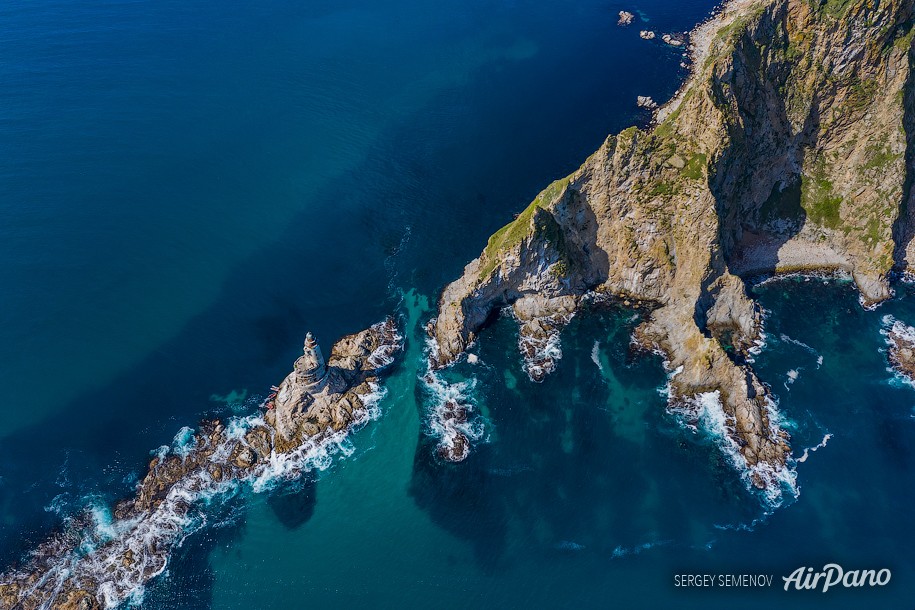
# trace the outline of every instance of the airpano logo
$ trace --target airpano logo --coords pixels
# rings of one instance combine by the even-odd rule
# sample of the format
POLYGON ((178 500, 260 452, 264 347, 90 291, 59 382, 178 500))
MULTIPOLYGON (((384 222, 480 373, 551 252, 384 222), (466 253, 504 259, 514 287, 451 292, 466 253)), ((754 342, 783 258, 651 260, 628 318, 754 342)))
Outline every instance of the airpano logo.
POLYGON ((869 569, 845 571, 841 565, 830 563, 823 566, 822 570, 814 573, 814 568, 803 566, 796 569, 787 577, 782 577, 785 591, 794 590, 819 590, 824 593, 835 587, 843 587, 848 588, 885 586, 891 581, 891 571, 885 568, 878 570, 869 569))
MULTIPOLYGON (((843 588, 883 587, 891 581, 892 575, 890 569, 856 569, 847 571, 837 563, 828 563, 818 572, 812 567, 803 566, 796 569, 787 576, 781 577, 784 582, 784 591, 818 591, 824 593, 843 588)), ((741 587, 746 588, 766 588, 779 585, 773 574, 723 574, 701 573, 682 573, 674 575, 674 586, 680 588, 699 588, 722 589, 741 587)))

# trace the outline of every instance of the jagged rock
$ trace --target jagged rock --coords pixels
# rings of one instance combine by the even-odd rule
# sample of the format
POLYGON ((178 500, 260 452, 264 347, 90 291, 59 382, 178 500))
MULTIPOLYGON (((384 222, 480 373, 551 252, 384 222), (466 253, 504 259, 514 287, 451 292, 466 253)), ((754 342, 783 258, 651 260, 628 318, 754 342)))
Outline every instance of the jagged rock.
POLYGON ((469 454, 470 444, 469 440, 464 433, 458 432, 454 436, 450 444, 443 444, 439 445, 439 453, 441 458, 450 462, 457 463, 462 461, 467 458, 469 454))
POLYGON ((647 40, 651 40, 655 38, 656 36, 655 32, 650 30, 642 30, 639 34, 640 38, 647 40))
POLYGON ((882 332, 886 337, 888 347, 887 356, 891 367, 910 383, 915 384, 915 328, 907 325, 891 316, 885 316, 883 321, 885 328, 882 332))
POLYGON ((644 108, 653 109, 657 108, 658 104, 649 96, 637 96, 637 105, 644 108))
POLYGON ((253 466, 257 460, 257 455, 255 451, 248 447, 241 447, 238 452, 234 460, 235 465, 240 468, 247 469, 253 466))
POLYGON ((632 23, 635 16, 633 13, 624 10, 619 12, 619 16, 618 25, 623 26, 628 25, 632 23))
POLYGON ((679 47, 685 45, 685 40, 677 36, 669 34, 663 34, 661 38, 663 42, 671 46, 679 47))

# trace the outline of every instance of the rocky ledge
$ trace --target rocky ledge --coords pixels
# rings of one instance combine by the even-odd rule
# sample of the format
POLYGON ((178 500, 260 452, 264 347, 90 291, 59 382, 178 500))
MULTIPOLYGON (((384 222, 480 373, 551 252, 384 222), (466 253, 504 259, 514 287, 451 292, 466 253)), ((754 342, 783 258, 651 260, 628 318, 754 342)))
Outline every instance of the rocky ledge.
POLYGON ((310 462, 341 440, 352 427, 369 420, 373 403, 380 397, 379 377, 403 345, 393 317, 359 333, 342 338, 333 347, 320 380, 306 384, 295 371, 280 384, 273 407, 264 415, 226 421, 203 421, 189 442, 153 459, 134 496, 119 503, 113 510, 114 522, 105 529, 115 535, 99 533, 88 513, 72 520, 67 527, 34 550, 25 565, 0 576, 0 607, 21 610, 89 610, 115 607, 137 593, 147 581, 163 572, 171 552, 195 525, 192 512, 201 500, 234 493, 242 482, 258 490, 276 478, 293 478, 312 466, 310 462))
POLYGON ((445 288, 430 332, 436 343, 433 366, 447 367, 475 340, 494 310, 511 305, 521 325, 521 349, 540 363, 532 377, 539 379, 556 365, 557 356, 535 358, 589 292, 652 305, 653 309, 635 334, 639 345, 664 353, 670 375, 671 410, 714 396, 725 413, 727 441, 754 486, 768 490, 781 485, 792 462, 787 432, 779 428, 774 396, 753 370, 750 350, 761 338, 761 310, 746 290, 741 274, 839 268, 852 274, 867 306, 891 296, 888 275, 892 268, 905 269, 914 254, 915 217, 908 160, 913 157, 912 13, 914 0, 734 0, 690 35, 693 73, 675 97, 657 112, 656 123, 646 130, 632 127, 610 137, 576 172, 547 186, 515 220, 493 234, 481 255, 466 266, 463 275, 445 288))

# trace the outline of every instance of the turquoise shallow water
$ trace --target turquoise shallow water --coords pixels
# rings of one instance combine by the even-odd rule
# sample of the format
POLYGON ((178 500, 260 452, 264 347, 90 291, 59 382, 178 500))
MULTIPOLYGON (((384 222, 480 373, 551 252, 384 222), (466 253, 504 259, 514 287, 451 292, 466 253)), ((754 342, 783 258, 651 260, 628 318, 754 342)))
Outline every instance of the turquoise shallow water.
POLYGON ((644 21, 626 30, 615 26, 617 6, 596 0, 527 5, 479 0, 452 5, 351 0, 343 3, 9 2, 0 7, 0 76, 0 177, 0 564, 6 567, 86 504, 103 505, 129 493, 153 450, 202 417, 248 413, 287 371, 308 328, 326 343, 397 311, 405 317, 409 350, 389 380, 381 418, 357 432, 328 469, 265 494, 244 494, 206 510, 207 525, 179 547, 166 575, 149 586, 143 608, 255 608, 387 606, 677 606, 910 607, 913 595, 911 439, 915 393, 886 371, 879 320, 888 313, 915 324, 915 307, 900 299, 865 313, 848 283, 790 279, 757 288, 768 314, 768 344, 756 361, 761 377, 776 390, 798 452, 833 437, 798 467, 799 498, 768 516, 709 438, 691 433, 665 412, 661 361, 627 353, 632 312, 599 309, 576 317, 563 336, 564 357, 556 373, 536 386, 521 371, 513 322, 501 318, 482 337, 477 365, 463 364, 452 375, 477 380, 471 395, 485 432, 468 461, 456 467, 438 464, 423 420, 430 398, 417 378, 424 370, 422 332, 438 290, 547 182, 575 168, 610 132, 647 119, 633 104, 636 95, 670 96, 683 74, 678 52, 638 39, 637 29, 685 30, 704 17, 711 2, 640 2, 644 21), (675 572, 759 572, 781 577, 800 565, 820 566, 891 567, 893 582, 879 591, 683 590, 672 587, 675 572))
POLYGON ((755 289, 767 311, 767 345, 757 361, 761 376, 775 387, 798 457, 831 434, 828 443, 797 465, 800 495, 774 511, 747 489, 711 439, 687 431, 666 410, 658 388, 666 381, 658 359, 630 355, 627 335, 634 322, 632 312, 602 308, 579 315, 563 335, 564 356, 557 372, 542 384, 532 384, 521 371, 513 321, 502 318, 481 337, 480 363, 464 366, 464 374, 478 379, 471 397, 485 416, 487 436, 459 466, 439 464, 429 437, 416 433, 429 402, 418 377, 423 370, 423 336, 414 323, 428 314, 428 301, 409 293, 404 304, 412 331, 404 364, 390 378, 382 417, 352 437, 352 453, 318 475, 303 494, 282 495, 280 503, 261 495, 241 504, 223 528, 197 537, 180 552, 168 575, 147 593, 149 607, 173 607, 202 589, 214 608, 283 607, 291 603, 352 607, 373 603, 383 606, 497 607, 523 605, 538 607, 620 604, 631 607, 841 607, 908 607, 913 581, 910 469, 913 465, 907 439, 912 430, 915 392, 886 370, 880 320, 885 314, 913 318, 915 306, 895 301, 874 312, 862 311, 849 281, 789 278, 755 289), (880 590, 781 591, 782 578, 801 565, 819 568, 830 561, 848 568, 891 568, 892 582, 880 590), (765 589, 686 590, 672 586, 679 573, 770 574, 777 584, 765 589), (822 302, 833 304, 824 316, 822 302))

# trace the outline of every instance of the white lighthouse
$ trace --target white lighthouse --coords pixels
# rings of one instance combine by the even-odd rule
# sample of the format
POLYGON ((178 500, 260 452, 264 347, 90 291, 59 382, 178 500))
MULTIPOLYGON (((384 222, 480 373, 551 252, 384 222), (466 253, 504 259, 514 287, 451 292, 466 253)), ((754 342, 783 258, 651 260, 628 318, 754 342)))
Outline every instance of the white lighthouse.
POLYGON ((311 332, 308 332, 305 338, 303 353, 295 362, 294 368, 297 381, 310 389, 314 389, 320 386, 324 380, 327 373, 326 364, 320 347, 311 332))

